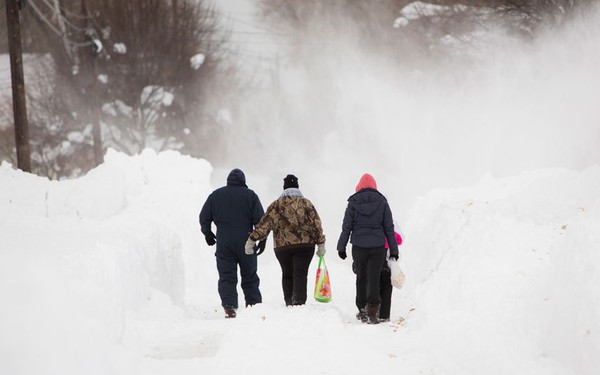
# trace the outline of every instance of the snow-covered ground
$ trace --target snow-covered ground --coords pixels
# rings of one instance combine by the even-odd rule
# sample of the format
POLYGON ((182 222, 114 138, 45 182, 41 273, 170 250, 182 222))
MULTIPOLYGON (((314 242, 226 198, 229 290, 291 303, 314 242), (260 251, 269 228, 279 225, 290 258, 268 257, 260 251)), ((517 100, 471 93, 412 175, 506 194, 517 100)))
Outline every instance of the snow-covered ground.
MULTIPOLYGON (((272 374, 596 374, 600 366, 600 292, 600 166, 581 170, 538 170, 499 180, 486 175, 475 186, 452 190, 434 190, 416 201, 410 214, 401 218, 405 240, 400 249, 407 280, 403 289, 394 291, 391 322, 372 327, 354 320, 354 280, 349 260, 341 261, 334 252, 346 195, 310 196, 324 220, 328 249, 327 262, 332 281, 333 301, 324 305, 311 300, 303 307, 285 308, 282 296, 279 267, 270 244, 258 261, 264 304, 240 310, 237 319, 224 319, 217 292, 214 250, 204 243, 196 218, 208 193, 223 184, 211 182, 211 164, 172 152, 157 153, 150 151, 131 157, 109 150, 105 163, 80 179, 56 182, 17 171, 5 162, 0 167, 0 374, 205 374, 209 373, 272 374)), ((280 185, 249 175, 248 180, 266 205, 276 198, 280 185)), ((310 270, 309 290, 317 267, 314 260, 310 270)))

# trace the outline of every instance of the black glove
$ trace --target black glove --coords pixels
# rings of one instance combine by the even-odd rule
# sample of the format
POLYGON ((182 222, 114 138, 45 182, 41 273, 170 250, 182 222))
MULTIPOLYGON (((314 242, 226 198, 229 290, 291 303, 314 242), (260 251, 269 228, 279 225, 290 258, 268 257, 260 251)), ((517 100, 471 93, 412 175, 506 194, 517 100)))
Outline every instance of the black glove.
POLYGON ((259 241, 258 243, 253 246, 254 251, 256 252, 257 256, 263 253, 266 247, 266 239, 259 241))
POLYGON ((347 258, 347 255, 345 250, 341 251, 338 250, 338 254, 341 259, 343 260, 347 258))
POLYGON ((216 238, 215 234, 211 231, 205 234, 205 239, 206 243, 210 246, 212 246, 216 244, 216 238))
POLYGON ((394 255, 390 255, 390 259, 395 259, 397 262, 399 259, 399 255, 397 254, 392 254, 394 255))

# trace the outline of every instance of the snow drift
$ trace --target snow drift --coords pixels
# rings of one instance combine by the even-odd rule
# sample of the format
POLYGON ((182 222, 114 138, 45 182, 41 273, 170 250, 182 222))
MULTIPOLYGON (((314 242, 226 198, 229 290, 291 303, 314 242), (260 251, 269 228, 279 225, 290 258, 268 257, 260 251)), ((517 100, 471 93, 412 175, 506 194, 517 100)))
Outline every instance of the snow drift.
MULTIPOLYGON (((146 374, 232 372, 304 374, 308 372, 362 374, 366 372, 420 374, 594 374, 600 366, 600 322, 600 299, 596 289, 600 282, 600 167, 581 170, 539 170, 500 180, 488 175, 473 187, 451 190, 437 189, 420 198, 403 222, 405 242, 400 248, 402 266, 407 276, 404 289, 394 291, 391 322, 377 326, 364 326, 354 319, 354 280, 349 261, 338 260, 333 247, 340 230, 329 222, 340 222, 343 214, 336 201, 346 197, 313 194, 326 227, 329 272, 332 280, 333 300, 329 305, 311 301, 304 307, 286 308, 281 293, 279 268, 270 244, 258 261, 264 304, 240 311, 237 319, 225 320, 219 305, 213 250, 204 244, 197 222, 197 213, 210 190, 211 164, 172 152, 145 152, 132 158, 110 150, 104 164, 78 180, 56 182, 17 171, 5 162, 0 168, 0 374, 146 374), (293 358, 302 358, 294 367, 288 366, 293 358)), ((259 193, 264 206, 277 197, 259 193)), ((312 262, 309 283, 317 265, 312 262)))

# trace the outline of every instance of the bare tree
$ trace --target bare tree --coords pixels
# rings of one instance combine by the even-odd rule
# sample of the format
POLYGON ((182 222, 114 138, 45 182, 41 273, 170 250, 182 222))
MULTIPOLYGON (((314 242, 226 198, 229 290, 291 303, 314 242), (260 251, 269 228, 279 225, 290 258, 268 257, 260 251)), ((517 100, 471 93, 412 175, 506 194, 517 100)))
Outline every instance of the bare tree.
POLYGON ((508 19, 511 23, 514 31, 527 36, 534 36, 542 29, 559 27, 576 15, 584 12, 588 7, 597 2, 594 0, 506 0, 496 7, 497 14, 508 19))
MULTIPOLYGON (((321 1, 261 0, 259 4, 262 16, 275 30, 287 33, 292 41, 303 47, 310 43, 316 43, 330 33, 342 38, 347 35, 357 42, 356 46, 380 56, 388 56, 397 64, 435 62, 453 53, 442 45, 451 38, 466 45, 477 32, 490 30, 499 26, 499 32, 508 31, 521 36, 535 37, 544 27, 556 28, 598 0, 419 0, 384 0, 364 1, 342 0, 321 1), (411 9, 411 17, 402 19, 403 9, 411 9)), ((452 43, 452 49, 458 46, 452 43)))
MULTIPOLYGON (((235 90, 235 66, 230 63, 228 52, 228 32, 219 13, 205 1, 183 0, 45 0, 37 2, 28 2, 24 14, 29 30, 44 30, 36 36, 35 45, 50 53, 54 62, 56 81, 46 88, 53 100, 39 100, 36 106, 38 112, 48 114, 43 105, 54 113, 52 125, 46 116, 39 118, 38 126, 46 131, 35 132, 35 136, 45 143, 69 145, 62 153, 50 152, 38 153, 38 160, 68 176, 67 170, 77 173, 84 172, 98 164, 105 148, 109 146, 128 153, 137 153, 147 146, 157 149, 176 148, 199 156, 217 143, 208 138, 211 128, 219 128, 219 111, 223 105, 222 92, 235 90), (49 162, 54 155, 56 163, 49 162)), ((42 173, 55 174, 47 169, 42 173)))
POLYGON ((152 143, 157 147, 167 147, 185 143, 185 129, 194 128, 188 117, 197 107, 206 108, 206 102, 213 93, 214 80, 226 80, 221 73, 225 61, 227 33, 223 32, 220 16, 213 8, 203 6, 202 2, 180 1, 169 2, 162 0, 137 0, 129 2, 113 1, 98 1, 94 9, 98 14, 106 15, 96 22, 100 39, 110 56, 101 73, 109 80, 110 96, 117 99, 107 103, 106 109, 110 114, 110 121, 120 125, 109 127, 111 135, 109 141, 113 146, 132 152, 136 152, 152 143), (114 80, 122 83, 115 86, 114 80))
MULTIPOLYGON (((90 62, 89 54, 80 53, 81 64, 73 66, 81 76, 88 77, 86 91, 100 97, 95 107, 102 122, 106 144, 127 152, 137 152, 163 137, 174 138, 170 141, 160 139, 159 144, 172 145, 186 138, 180 130, 185 127, 186 115, 190 109, 200 104, 203 95, 202 88, 209 86, 209 81, 218 77, 219 65, 222 61, 227 35, 221 31, 220 18, 216 11, 202 2, 153 0, 135 0, 126 2, 118 1, 90 1, 86 24, 87 40, 91 40, 102 49, 90 62), (190 62, 195 57, 202 62, 190 62)), ((74 83, 77 87, 82 80, 78 79, 74 83)), ((64 77, 72 73, 64 70, 64 77)))
MULTIPOLYGON (((54 76, 51 72, 55 69, 52 60, 48 54, 30 54, 24 56, 23 61, 25 77, 28 112, 32 172, 54 178, 58 177, 65 168, 59 160, 61 155, 65 152, 64 147, 67 143, 67 134, 62 125, 62 121, 58 115, 59 111, 59 102, 55 96, 48 94, 54 92, 54 76)), ((12 101, 9 95, 0 95, 0 140, 0 159, 8 161, 15 165, 16 160, 14 156, 15 150, 14 129, 11 105, 12 101)))

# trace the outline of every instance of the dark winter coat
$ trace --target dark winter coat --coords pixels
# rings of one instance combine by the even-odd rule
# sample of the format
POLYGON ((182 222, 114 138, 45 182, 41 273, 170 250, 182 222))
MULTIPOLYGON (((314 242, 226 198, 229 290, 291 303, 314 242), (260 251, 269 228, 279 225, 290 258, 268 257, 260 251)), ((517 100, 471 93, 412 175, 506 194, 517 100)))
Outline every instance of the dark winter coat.
POLYGON ((217 228, 216 236, 217 238, 217 245, 234 244, 242 245, 246 242, 249 233, 253 231, 253 226, 259 222, 264 213, 263 208, 259 199, 255 192, 248 188, 245 183, 245 177, 242 172, 236 169, 231 172, 227 180, 227 185, 214 191, 210 194, 201 210, 199 217, 202 233, 206 234, 211 231, 211 223, 214 222, 217 228))
POLYGON ((279 250, 293 248, 309 247, 324 243, 325 239, 323 232, 321 220, 316 210, 311 201, 303 197, 299 189, 295 188, 287 188, 281 196, 268 207, 266 213, 250 235, 250 239, 255 241, 266 239, 270 232, 273 231, 274 245, 274 250, 279 250))
POLYGON ((395 238, 393 220, 391 210, 385 197, 378 191, 371 188, 364 188, 348 198, 348 205, 345 211, 342 228, 342 232, 338 241, 337 248, 338 251, 344 251, 349 240, 353 245, 363 248, 375 248, 379 247, 384 248, 387 239, 389 246, 391 256, 398 255, 398 246, 395 238))

